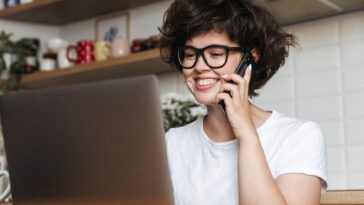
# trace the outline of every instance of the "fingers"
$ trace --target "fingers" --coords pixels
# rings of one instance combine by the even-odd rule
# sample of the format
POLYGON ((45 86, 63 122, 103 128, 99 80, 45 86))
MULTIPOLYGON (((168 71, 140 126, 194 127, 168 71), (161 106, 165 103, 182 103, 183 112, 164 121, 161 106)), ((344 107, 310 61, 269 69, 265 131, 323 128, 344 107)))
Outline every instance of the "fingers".
MULTIPOLYGON (((249 86, 252 74, 251 65, 249 65, 245 71, 244 76, 245 77, 241 77, 240 75, 234 73, 223 76, 223 79, 226 81, 231 81, 238 85, 240 92, 239 90, 240 95, 245 97, 249 97, 249 86)), ((229 83, 224 83, 227 84, 229 83)))
POLYGON ((232 106, 233 102, 232 99, 228 93, 218 93, 216 97, 218 101, 223 100, 225 104, 226 109, 230 109, 234 106, 232 106))
POLYGON ((241 99, 240 94, 241 96, 239 88, 237 85, 230 83, 224 83, 222 86, 222 91, 227 91, 230 96, 228 97, 232 98, 234 103, 237 104, 240 100, 241 99))

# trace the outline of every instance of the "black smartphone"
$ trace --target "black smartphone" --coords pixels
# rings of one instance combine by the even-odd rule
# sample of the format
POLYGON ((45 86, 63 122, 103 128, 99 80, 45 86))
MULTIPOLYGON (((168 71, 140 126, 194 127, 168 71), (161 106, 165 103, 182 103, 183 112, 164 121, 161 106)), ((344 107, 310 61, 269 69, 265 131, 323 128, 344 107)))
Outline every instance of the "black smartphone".
MULTIPOLYGON (((240 62, 235 71, 233 72, 242 76, 244 76, 245 71, 250 64, 252 68, 252 75, 253 75, 255 70, 256 64, 254 60, 250 51, 246 53, 246 54, 240 62)), ((220 100, 219 104, 225 113, 225 104, 223 100, 220 100)), ((233 81, 229 81, 228 83, 234 83, 233 81)), ((227 90, 226 92, 228 93, 227 90)))

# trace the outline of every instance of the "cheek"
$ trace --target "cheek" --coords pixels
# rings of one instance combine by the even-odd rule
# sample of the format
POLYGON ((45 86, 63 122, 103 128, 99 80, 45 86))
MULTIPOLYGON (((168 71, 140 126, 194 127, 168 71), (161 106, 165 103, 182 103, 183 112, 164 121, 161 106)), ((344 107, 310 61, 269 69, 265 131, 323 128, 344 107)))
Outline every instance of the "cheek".
POLYGON ((241 58, 240 56, 236 55, 232 56, 228 59, 228 60, 226 64, 223 68, 225 74, 232 73, 235 71, 240 62, 241 58))
POLYGON ((184 77, 186 80, 192 77, 193 75, 193 71, 191 68, 190 70, 184 69, 182 73, 184 77))

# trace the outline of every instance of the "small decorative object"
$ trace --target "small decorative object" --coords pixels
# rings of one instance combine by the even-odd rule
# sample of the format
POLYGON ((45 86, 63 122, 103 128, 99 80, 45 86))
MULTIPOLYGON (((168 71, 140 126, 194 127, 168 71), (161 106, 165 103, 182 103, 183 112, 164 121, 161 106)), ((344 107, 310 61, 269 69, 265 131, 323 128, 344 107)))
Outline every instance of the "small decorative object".
POLYGON ((94 41, 90 40, 82 40, 77 42, 77 45, 69 45, 67 48, 67 57, 70 62, 80 64, 90 63, 95 61, 94 50, 94 41), (76 59, 75 57, 74 59, 70 54, 72 50, 75 50, 77 55, 76 59))
POLYGON ((193 98, 183 95, 175 93, 169 93, 161 96, 162 109, 164 120, 164 125, 165 131, 168 131, 170 128, 183 126, 187 124, 196 120, 199 116, 203 116, 207 114, 207 110, 205 106, 197 103, 193 98))
POLYGON ((141 50, 141 45, 142 39, 138 38, 139 39, 135 39, 132 41, 131 50, 132 53, 140 52, 141 50))
POLYGON ((117 13, 116 13, 104 16, 97 17, 95 23, 95 32, 96 40, 103 40, 111 42, 117 38, 117 37, 121 37, 129 42, 130 18, 129 12, 119 12, 117 13))
POLYGON ((157 48, 159 44, 160 39, 160 35, 153 35, 146 39, 137 38, 139 39, 134 39, 132 42, 131 48, 131 52, 133 52, 133 53, 147 50, 157 48))
POLYGON ((118 32, 118 28, 116 26, 112 26, 112 28, 111 26, 108 32, 107 31, 104 37, 104 41, 112 42, 112 41, 116 39, 118 32))
POLYGON ((112 41, 111 45, 111 49, 112 57, 118 57, 130 54, 130 47, 128 41, 125 39, 119 38, 121 39, 116 39, 112 41))
POLYGON ((57 53, 61 50, 65 48, 68 48, 66 47, 70 44, 65 40, 60 38, 52 38, 47 41, 47 47, 49 51, 53 53, 57 53))
POLYGON ((95 60, 97 61, 101 61, 106 60, 111 56, 110 51, 110 47, 111 47, 109 42, 104 40, 97 40, 99 41, 95 41, 94 46, 94 50, 95 60))
POLYGON ((40 70, 43 71, 50 71, 55 69, 57 65, 57 54, 51 53, 45 53, 44 52, 43 57, 41 61, 40 70))

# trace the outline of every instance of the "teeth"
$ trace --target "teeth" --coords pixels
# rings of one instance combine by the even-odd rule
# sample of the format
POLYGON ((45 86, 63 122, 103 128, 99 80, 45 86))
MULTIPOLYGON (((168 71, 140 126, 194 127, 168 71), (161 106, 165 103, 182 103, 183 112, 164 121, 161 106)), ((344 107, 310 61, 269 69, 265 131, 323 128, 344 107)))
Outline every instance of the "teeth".
POLYGON ((197 81, 198 85, 208 85, 213 84, 218 80, 214 79, 198 79, 197 81))

